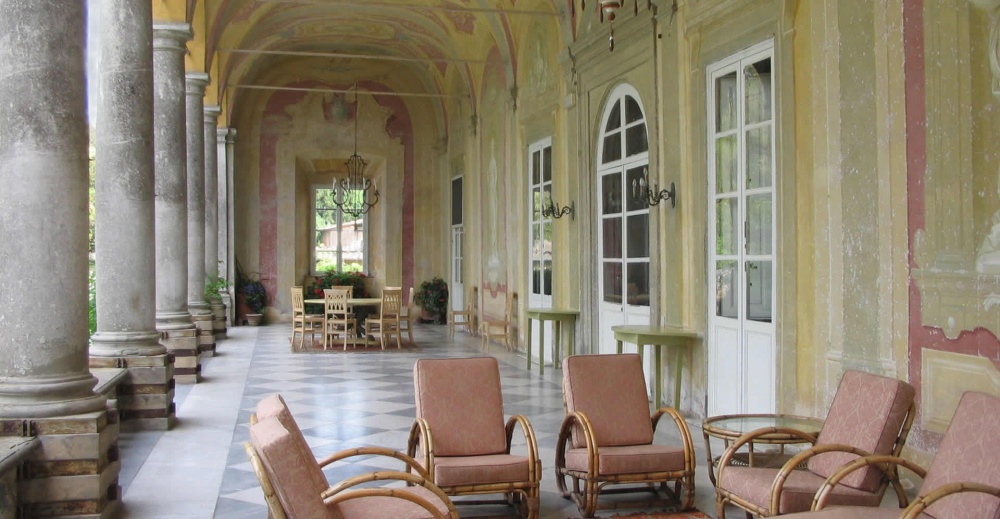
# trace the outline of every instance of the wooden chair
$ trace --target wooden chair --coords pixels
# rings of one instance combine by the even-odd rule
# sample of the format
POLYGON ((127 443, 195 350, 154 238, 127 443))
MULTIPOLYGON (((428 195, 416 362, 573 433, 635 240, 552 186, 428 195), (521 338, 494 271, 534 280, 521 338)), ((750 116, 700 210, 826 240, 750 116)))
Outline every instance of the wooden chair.
POLYGON ((527 418, 520 415, 511 416, 505 423, 498 361, 492 357, 453 359, 418 359, 414 366, 416 418, 411 429, 407 453, 418 460, 428 473, 428 477, 449 496, 503 494, 503 500, 463 500, 460 504, 514 504, 528 519, 537 519, 539 512, 539 488, 541 476, 541 464, 534 432, 527 418), (524 437, 525 456, 512 453, 513 434, 518 425, 524 437))
MULTIPOLYGON (((842 467, 826 481, 814 497, 812 511, 786 515, 790 519, 913 519, 925 517, 944 519, 1000 517, 1000 451, 996 448, 1000 443, 1000 398, 984 393, 970 391, 963 394, 933 461, 927 471, 907 460, 893 456, 869 456, 858 459, 842 467), (864 507, 840 506, 823 509, 833 491, 841 481, 860 470, 872 467, 884 472, 888 466, 907 468, 923 478, 923 482, 915 500, 905 510, 864 507)), ((901 504, 907 500, 904 495, 899 500, 901 504)))
POLYGON ((305 334, 309 333, 313 339, 316 333, 321 333, 323 328, 324 315, 314 314, 305 314, 305 308, 303 287, 299 286, 295 286, 291 288, 292 302, 292 335, 291 340, 293 348, 295 348, 295 339, 297 334, 299 337, 298 349, 302 348, 305 334))
POLYGON ((399 318, 400 329, 400 333, 406 331, 408 338, 408 340, 412 345, 413 341, 412 330, 413 322, 416 316, 416 314, 414 301, 416 288, 412 287, 409 292, 409 296, 406 300, 406 304, 401 307, 399 318))
POLYGON ((478 309, 478 288, 473 286, 470 290, 465 301, 465 306, 463 310, 459 310, 449 309, 447 316, 447 322, 449 330, 449 336, 454 336, 455 327, 460 326, 465 327, 466 331, 471 335, 475 335, 477 331, 478 309))
POLYGON ((386 518, 410 517, 459 518, 448 496, 428 479, 426 471, 412 458, 400 452, 380 447, 366 447, 344 450, 318 460, 313 455, 303 435, 280 395, 272 395, 262 400, 250 420, 250 441, 243 444, 264 493, 271 517, 278 519, 304 517, 323 519, 386 518), (386 470, 357 475, 331 486, 322 469, 339 461, 357 457, 369 458, 373 456, 386 457, 402 461, 407 472, 386 470), (352 488, 373 481, 398 481, 406 483, 407 487, 393 488, 378 487, 352 488))
MULTIPOLYGON (((725 519, 725 504, 731 503, 758 517, 768 517, 809 510, 814 496, 826 480, 844 465, 861 456, 874 455, 899 456, 908 435, 915 413, 914 388, 902 380, 856 371, 846 371, 842 377, 822 429, 818 437, 794 429, 767 427, 746 433, 731 444, 719 461, 716 486, 718 519, 725 519), (749 467, 729 464, 739 451, 758 436, 775 433, 788 434, 816 444, 789 459, 781 468, 749 467), (802 463, 806 463, 807 470, 796 470, 802 463)), ((894 469, 884 472, 875 467, 866 467, 845 480, 831 493, 830 503, 840 505, 878 507, 888 486, 892 485, 902 500, 899 505, 906 506, 906 498, 894 469)))
POLYGON ((385 287, 382 292, 382 299, 379 318, 367 318, 366 323, 366 333, 380 340, 381 348, 385 349, 387 340, 395 336, 397 348, 401 348, 400 333, 400 321, 399 317, 402 300, 402 287, 385 287))
POLYGON ((637 354, 572 355, 564 361, 563 381, 564 403, 566 414, 557 439, 555 462, 557 486, 564 498, 573 499, 584 517, 592 517, 600 509, 631 507, 641 508, 676 503, 682 509, 691 508, 694 499, 695 455, 693 440, 686 423, 678 411, 664 406, 650 416, 641 358, 637 354), (664 416, 670 416, 679 433, 681 445, 653 445, 654 434, 659 420, 664 416), (650 493, 650 498, 642 501, 618 501, 606 504, 598 503, 600 493, 615 494, 624 492, 650 493), (567 476, 572 480, 572 491, 566 485, 567 476))
POLYGON ((514 292, 508 292, 506 296, 504 317, 499 319, 487 317, 483 317, 480 331, 482 339, 482 350, 487 352, 491 339, 502 339, 509 352, 517 349, 511 341, 511 337, 515 320, 515 309, 517 301, 517 294, 514 292))
POLYGON ((324 349, 333 344, 333 338, 338 335, 343 336, 344 351, 356 335, 356 322, 348 307, 347 301, 349 297, 349 291, 342 288, 324 289, 325 302, 324 323, 324 349))

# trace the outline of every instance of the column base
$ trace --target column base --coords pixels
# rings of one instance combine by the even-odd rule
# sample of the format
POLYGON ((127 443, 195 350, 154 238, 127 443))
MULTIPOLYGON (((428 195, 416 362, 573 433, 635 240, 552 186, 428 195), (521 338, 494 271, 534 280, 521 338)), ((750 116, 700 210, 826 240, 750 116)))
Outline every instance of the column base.
POLYGON ((174 355, 165 354, 153 356, 90 357, 90 368, 124 368, 128 373, 118 385, 116 392, 118 410, 121 417, 121 429, 129 431, 146 430, 169 430, 176 422, 176 415, 174 399, 175 390, 174 355))
POLYGON ((213 304, 212 309, 214 318, 213 323, 213 331, 216 342, 227 338, 227 311, 224 304, 220 303, 221 304, 213 304))
POLYGON ((41 445, 25 458, 20 470, 18 486, 19 517, 49 517, 104 518, 119 517, 121 513, 121 489, 119 485, 120 463, 118 446, 119 426, 115 412, 104 411, 61 417, 30 419, 0 418, 0 434, 9 436, 32 435, 37 437, 41 445))
POLYGON ((200 382, 201 376, 201 365, 198 352, 198 344, 197 329, 191 327, 186 329, 172 330, 165 330, 161 332, 161 342, 167 350, 174 358, 173 378, 176 383, 185 384, 192 384, 200 382))
POLYGON ((192 321, 198 331, 197 335, 198 341, 198 354, 210 357, 214 357, 216 347, 214 331, 214 316, 210 313, 208 314, 202 314, 192 315, 192 321))

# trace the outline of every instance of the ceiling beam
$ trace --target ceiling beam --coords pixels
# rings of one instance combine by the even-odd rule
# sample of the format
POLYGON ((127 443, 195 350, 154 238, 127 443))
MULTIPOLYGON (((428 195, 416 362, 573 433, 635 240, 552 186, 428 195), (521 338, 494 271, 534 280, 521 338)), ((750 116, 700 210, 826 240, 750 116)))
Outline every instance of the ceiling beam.
POLYGON ((340 58, 392 61, 413 62, 432 62, 485 64, 486 60, 459 59, 457 58, 419 58, 383 55, 353 54, 349 53, 302 51, 287 51, 243 49, 225 48, 218 51, 239 54, 277 55, 311 57, 340 58))
POLYGON ((511 15, 545 16, 550 17, 558 17, 562 14, 558 12, 531 10, 494 8, 485 8, 439 5, 417 5, 401 3, 374 2, 350 0, 336 2, 329 0, 255 0, 259 3, 281 3, 311 5, 330 7, 354 7, 384 9, 424 9, 448 12, 491 13, 511 15))
POLYGON ((322 88, 292 87, 240 84, 227 85, 227 88, 254 90, 287 91, 328 93, 362 93, 377 96, 382 95, 386 96, 407 97, 438 98, 469 99, 470 95, 441 94, 431 93, 407 92, 379 91, 357 90, 353 88, 344 89, 322 88))

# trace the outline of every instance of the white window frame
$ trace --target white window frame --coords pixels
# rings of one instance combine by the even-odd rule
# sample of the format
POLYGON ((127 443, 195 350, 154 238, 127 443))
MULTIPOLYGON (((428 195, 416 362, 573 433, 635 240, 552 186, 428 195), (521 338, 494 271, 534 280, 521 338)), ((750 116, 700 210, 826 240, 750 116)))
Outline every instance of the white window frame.
MULTIPOLYGON (((317 231, 316 223, 317 203, 317 192, 321 189, 334 190, 330 184, 314 184, 310 190, 310 228, 309 239, 310 271, 312 276, 319 276, 326 272, 316 271, 317 260, 315 239, 317 231)), ((370 233, 369 214, 362 214, 364 241, 362 252, 362 272, 369 276, 370 254, 370 233)), ((341 234, 339 230, 343 224, 344 212, 338 209, 335 220, 338 231, 335 233, 337 237, 336 250, 336 265, 343 266, 343 247, 341 241, 341 234)), ((337 189, 337 197, 342 195, 337 189)))
MULTIPOLYGON (((529 187, 527 204, 528 218, 528 280, 529 306, 536 307, 552 307, 552 281, 554 272, 550 272, 549 279, 548 294, 545 293, 545 284, 544 267, 540 282, 541 292, 535 292, 533 275, 535 264, 540 263, 543 268, 546 260, 546 251, 542 251, 537 255, 534 250, 534 231, 539 228, 543 239, 547 231, 551 238, 553 230, 553 217, 542 215, 542 209, 551 204, 554 172, 551 165, 552 155, 552 137, 547 137, 529 145, 528 152, 527 183, 529 187), (544 172, 544 152, 545 148, 549 149, 549 170, 550 174, 547 181, 539 171, 539 182, 535 184, 534 179, 535 172, 534 157, 536 153, 540 154, 540 165, 544 172), (538 200, 540 205, 536 212, 534 205, 536 192, 539 194, 538 200)), ((547 259, 551 271, 553 267, 551 243, 547 259)))

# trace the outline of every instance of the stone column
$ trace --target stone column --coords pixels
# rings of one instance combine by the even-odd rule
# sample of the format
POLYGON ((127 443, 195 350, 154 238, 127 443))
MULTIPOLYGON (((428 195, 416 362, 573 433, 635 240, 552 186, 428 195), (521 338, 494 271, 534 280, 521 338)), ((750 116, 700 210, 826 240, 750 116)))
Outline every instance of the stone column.
POLYGON ((155 258, 154 217, 152 9, 150 3, 125 0, 103 0, 100 62, 100 103, 97 109, 95 203, 95 251, 97 331, 92 340, 90 363, 91 368, 127 368, 128 373, 118 389, 119 413, 131 424, 166 430, 173 419, 173 361, 159 341, 160 335, 156 328, 155 258))
MULTIPOLYGON (((219 227, 218 194, 217 122, 221 111, 218 106, 205 106, 204 111, 204 157, 205 171, 204 178, 205 222, 205 263, 206 279, 224 275, 220 270, 218 232, 219 227)), ((225 309, 221 297, 217 294, 209 302, 213 317, 213 333, 216 341, 226 337, 226 320, 225 309)))
MULTIPOLYGON (((217 194, 217 201, 216 208, 218 219, 216 240, 219 275, 223 277, 231 284, 235 281, 229 273, 228 248, 228 184, 226 174, 227 168, 226 137, 229 132, 229 128, 217 128, 215 132, 216 140, 215 144, 217 161, 216 163, 215 178, 217 194)), ((235 302, 231 299, 230 288, 223 295, 223 302, 226 308, 226 325, 231 326, 232 321, 230 317, 235 302)))
MULTIPOLYGON (((225 177, 227 198, 225 206, 226 216, 226 236, 224 241, 226 249, 226 267, 227 279, 235 281, 234 212, 234 173, 235 159, 234 155, 237 130, 230 127, 225 138, 225 150, 226 162, 225 177)), ((235 301, 236 297, 234 283, 230 288, 231 303, 229 307, 229 323, 235 323, 236 307, 235 301)))
POLYGON ((19 482, 17 515, 28 517, 66 515, 65 501, 70 494, 77 514, 116 514, 120 507, 118 483, 119 463, 108 461, 117 457, 118 421, 106 411, 106 398, 94 390, 98 380, 88 368, 88 141, 84 62, 86 16, 85 3, 56 0, 0 0, 0 173, 0 359, 0 436, 37 436, 40 446, 23 459, 24 473, 32 476, 19 482))
POLYGON ((156 320, 164 346, 175 356, 174 379, 179 382, 197 382, 199 377, 197 333, 188 310, 188 254, 187 221, 186 149, 184 59, 186 42, 192 38, 191 25, 174 23, 153 23, 155 215, 156 267, 156 320))
POLYGON ((205 89, 210 80, 206 73, 186 73, 186 91, 187 183, 188 274, 188 307, 198 331, 198 354, 214 355, 215 345, 211 309, 204 295, 206 274, 205 265, 205 192, 204 99, 205 89))

